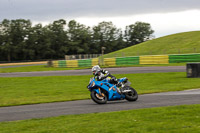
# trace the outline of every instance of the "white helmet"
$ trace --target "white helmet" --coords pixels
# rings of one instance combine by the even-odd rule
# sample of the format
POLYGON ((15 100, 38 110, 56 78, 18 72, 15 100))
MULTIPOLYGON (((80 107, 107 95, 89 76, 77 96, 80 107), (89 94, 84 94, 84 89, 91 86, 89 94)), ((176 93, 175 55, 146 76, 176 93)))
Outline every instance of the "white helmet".
POLYGON ((92 69, 93 74, 96 75, 97 72, 100 71, 101 67, 100 69, 99 65, 95 65, 97 66, 93 66, 92 69))

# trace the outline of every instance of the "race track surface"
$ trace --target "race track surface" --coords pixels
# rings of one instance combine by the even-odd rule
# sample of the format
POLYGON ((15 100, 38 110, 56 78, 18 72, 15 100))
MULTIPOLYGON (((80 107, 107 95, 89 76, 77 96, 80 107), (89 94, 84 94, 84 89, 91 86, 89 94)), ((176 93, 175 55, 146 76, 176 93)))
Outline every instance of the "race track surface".
MULTIPOLYGON (((107 70, 112 74, 120 74, 137 73, 151 73, 168 72, 185 72, 186 70, 186 66, 166 66, 164 67, 130 67, 112 68, 104 68, 107 70)), ((74 70, 56 71, 51 71, 33 72, 25 72, 7 73, 0 73, 0 77, 24 77, 41 76, 59 76, 76 75, 91 75, 91 69, 82 69, 80 70, 74 70)))
POLYGON ((91 113, 102 112, 107 112, 125 110, 135 109, 146 108, 158 107, 167 106, 183 105, 188 104, 200 104, 200 89, 196 89, 192 90, 182 91, 173 92, 159 93, 140 95, 138 101, 134 102, 129 102, 125 100, 108 102, 108 103, 103 105, 99 105, 95 103, 91 100, 84 100, 76 101, 64 102, 48 103, 42 104, 28 105, 20 106, 4 107, 0 107, 0 121, 8 121, 21 120, 35 118, 40 118, 56 116, 64 115, 77 114, 91 113))

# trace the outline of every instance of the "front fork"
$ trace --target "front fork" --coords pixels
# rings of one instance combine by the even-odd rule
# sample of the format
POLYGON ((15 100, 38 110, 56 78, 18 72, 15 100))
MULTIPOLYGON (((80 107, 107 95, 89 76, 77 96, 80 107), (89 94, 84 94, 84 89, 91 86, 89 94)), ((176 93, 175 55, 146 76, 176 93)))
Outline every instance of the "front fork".
POLYGON ((102 93, 100 87, 99 89, 98 87, 99 95, 104 97, 104 93, 102 93))

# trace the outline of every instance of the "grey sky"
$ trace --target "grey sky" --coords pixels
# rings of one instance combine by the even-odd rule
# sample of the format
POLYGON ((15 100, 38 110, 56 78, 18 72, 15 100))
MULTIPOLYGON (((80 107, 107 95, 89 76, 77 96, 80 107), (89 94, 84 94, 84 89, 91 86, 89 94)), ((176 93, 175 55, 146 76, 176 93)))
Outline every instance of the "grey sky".
POLYGON ((64 19, 68 21, 74 19, 83 24, 91 26, 96 24, 100 21, 111 21, 118 27, 123 28, 129 24, 132 24, 137 21, 141 21, 150 23, 155 31, 155 35, 158 37, 174 33, 189 31, 194 30, 200 30, 200 0, 0 0, 0 22, 4 19, 18 19, 20 18, 25 19, 29 19, 33 22, 48 23, 58 19, 64 19), (193 12, 186 12, 191 11, 193 12))
POLYGON ((158 13, 173 12, 187 10, 196 9, 200 9, 200 0, 0 0, 0 21, 6 18, 11 19, 23 18, 38 21, 51 20, 68 17, 66 18, 87 17, 102 17, 119 16, 150 13, 158 13))

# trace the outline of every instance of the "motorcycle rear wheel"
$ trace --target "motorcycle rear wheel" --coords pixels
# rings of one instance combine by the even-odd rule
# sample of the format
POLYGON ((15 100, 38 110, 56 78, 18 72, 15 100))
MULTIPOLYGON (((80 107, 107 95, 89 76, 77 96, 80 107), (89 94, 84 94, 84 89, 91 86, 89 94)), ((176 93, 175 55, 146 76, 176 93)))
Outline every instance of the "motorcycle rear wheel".
POLYGON ((96 91, 92 91, 91 94, 91 99, 98 104, 103 104, 107 103, 107 97, 103 91, 102 94, 103 95, 99 95, 96 91))
POLYGON ((125 99, 129 101, 136 101, 138 99, 138 95, 136 90, 134 88, 130 87, 128 89, 132 91, 130 92, 125 93, 125 99))

